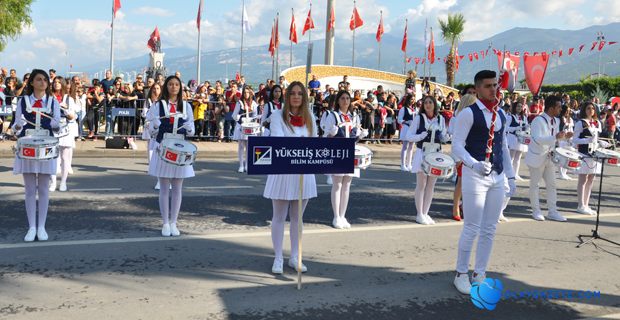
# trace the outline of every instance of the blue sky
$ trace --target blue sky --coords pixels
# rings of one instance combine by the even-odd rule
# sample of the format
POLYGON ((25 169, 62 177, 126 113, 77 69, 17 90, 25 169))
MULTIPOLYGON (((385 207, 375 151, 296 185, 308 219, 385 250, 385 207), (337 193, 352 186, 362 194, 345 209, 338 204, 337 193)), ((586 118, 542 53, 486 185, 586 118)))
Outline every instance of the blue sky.
MULTIPOLYGON (((515 27, 577 29, 596 24, 604 24, 620 20, 620 1, 614 0, 587 1, 583 0, 532 0, 510 1, 488 0, 419 0, 415 1, 395 0, 357 0, 357 6, 365 23, 357 32, 375 34, 379 18, 379 9, 384 11, 385 32, 402 38, 405 17, 409 19, 409 37, 422 39, 425 18, 436 27, 437 17, 444 17, 449 13, 462 12, 467 20, 464 41, 478 40, 515 27)), ((25 30, 17 41, 10 41, 4 52, 0 53, 0 67, 15 67, 20 74, 35 67, 48 68, 52 66, 62 72, 72 63, 74 70, 109 59, 110 25, 112 0, 37 0, 32 5, 33 26, 25 30)), ((198 0, 121 0, 122 6, 115 25, 115 54, 117 59, 137 57, 147 53, 146 40, 156 24, 160 30, 164 49, 171 47, 195 48, 197 33, 195 24, 198 0)), ((271 24, 277 10, 281 12, 280 35, 281 41, 288 42, 288 26, 290 22, 291 7, 295 8, 299 36, 309 5, 309 0, 245 0, 252 29, 245 37, 245 46, 268 46, 271 24)), ((239 33, 241 0, 205 0, 202 17, 203 32, 202 45, 204 51, 239 47, 240 39, 239 33)), ((348 24, 353 6, 353 0, 336 0, 336 37, 351 37, 348 24)), ((313 39, 322 38, 325 28, 326 0, 313 0, 313 17, 317 28, 313 34, 313 39)))

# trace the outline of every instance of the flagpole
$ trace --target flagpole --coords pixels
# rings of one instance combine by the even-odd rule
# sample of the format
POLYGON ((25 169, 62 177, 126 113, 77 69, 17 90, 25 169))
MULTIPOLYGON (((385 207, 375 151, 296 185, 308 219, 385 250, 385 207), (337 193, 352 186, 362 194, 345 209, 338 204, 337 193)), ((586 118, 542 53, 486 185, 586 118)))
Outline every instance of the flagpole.
POLYGON ((241 24, 241 42, 240 61, 239 76, 243 75, 242 71, 243 65, 243 52, 244 32, 244 25, 243 27, 244 19, 244 12, 245 8, 244 4, 244 0, 242 0, 242 5, 241 24))
MULTIPOLYGON (((312 28, 309 28, 308 31, 308 51, 311 44, 311 33, 312 28)), ((305 85, 308 86, 309 86, 309 80, 308 82, 309 75, 307 71, 305 71, 306 76, 305 79, 305 85)), ((309 13, 310 12, 311 14, 312 5, 312 1, 310 1, 309 13)), ((304 29, 305 27, 305 20, 304 22, 304 29)), ((320 88, 319 89, 320 91, 320 88)))
MULTIPOLYGON (((378 65, 377 70, 380 70, 381 62, 381 42, 379 39, 378 44, 378 65)), ((382 9, 380 12, 380 25, 382 22, 382 9)))
POLYGON ((113 7, 112 14, 111 34, 110 54, 110 71, 113 77, 114 75, 114 22, 115 18, 114 5, 114 0, 112 0, 113 7))
MULTIPOLYGON (((200 74, 201 68, 201 62, 200 58, 201 48, 201 29, 199 25, 198 30, 198 39, 197 58, 197 84, 199 85, 201 82, 201 72, 200 74)), ((199 12, 201 11, 203 0, 200 0, 199 5, 199 12)))
MULTIPOLYGON (((489 44, 486 56, 487 58, 489 57, 488 52, 488 50, 492 48, 492 41, 489 41, 489 44)), ((492 60, 493 59, 489 58, 489 70, 491 70, 491 66, 492 60)))
MULTIPOLYGON (((423 53, 423 57, 426 57, 427 55, 428 48, 427 35, 428 23, 428 19, 426 19, 424 33, 424 37, 425 49, 423 53)), ((426 78, 426 63, 424 63, 423 71, 423 75, 422 79, 426 78)))
MULTIPOLYGON (((293 43, 292 39, 290 39, 290 55, 289 68, 292 68, 293 52, 293 43)), ((294 10, 295 9, 291 8, 292 15, 292 19, 294 19, 294 10)), ((289 34, 291 31, 292 30, 289 30, 289 34)), ((289 35, 289 38, 292 38, 290 37, 289 35)), ((295 31, 296 33, 296 30, 295 31)))

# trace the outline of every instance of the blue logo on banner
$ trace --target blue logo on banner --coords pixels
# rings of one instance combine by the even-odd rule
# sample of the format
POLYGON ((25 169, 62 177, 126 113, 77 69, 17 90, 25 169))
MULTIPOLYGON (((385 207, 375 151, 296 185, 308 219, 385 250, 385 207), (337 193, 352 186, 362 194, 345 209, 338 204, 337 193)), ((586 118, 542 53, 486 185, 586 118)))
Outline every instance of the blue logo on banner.
POLYGON ((248 159, 252 159, 248 164, 248 174, 253 175, 278 174, 319 174, 354 173, 355 147, 355 138, 332 138, 286 137, 261 137, 251 136, 248 140, 248 159))
POLYGON ((489 310, 494 310, 497 304, 502 297, 503 283, 498 279, 486 278, 483 283, 477 282, 473 283, 470 292, 471 299, 474 305, 479 308, 489 310))

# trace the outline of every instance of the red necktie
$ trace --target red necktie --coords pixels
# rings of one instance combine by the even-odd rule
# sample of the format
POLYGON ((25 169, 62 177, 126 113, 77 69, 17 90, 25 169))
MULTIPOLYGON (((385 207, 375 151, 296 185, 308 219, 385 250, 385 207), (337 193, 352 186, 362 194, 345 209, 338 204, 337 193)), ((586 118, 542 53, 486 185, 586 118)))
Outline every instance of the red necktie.
POLYGON ((42 101, 41 99, 37 99, 34 104, 33 107, 34 108, 40 108, 44 107, 42 105, 42 101))
POLYGON ((554 132, 555 120, 553 117, 551 120, 551 132, 552 136, 554 136, 554 132))
POLYGON ((300 127, 304 126, 303 116, 297 116, 290 114, 290 121, 291 125, 295 126, 296 127, 300 127))
POLYGON ((597 126, 597 124, 595 120, 594 120, 590 122, 590 126, 595 127, 597 126))
MULTIPOLYGON (((351 122, 351 121, 348 115, 346 114, 342 114, 342 116, 345 122, 347 123, 351 122)), ((352 126, 348 126, 349 132, 350 134, 352 130, 352 126)))
MULTIPOLYGON (((171 115, 175 113, 176 113, 176 104, 170 103, 170 113, 171 115)), ((174 117, 171 116, 169 119, 171 125, 172 124, 174 123, 174 117)))

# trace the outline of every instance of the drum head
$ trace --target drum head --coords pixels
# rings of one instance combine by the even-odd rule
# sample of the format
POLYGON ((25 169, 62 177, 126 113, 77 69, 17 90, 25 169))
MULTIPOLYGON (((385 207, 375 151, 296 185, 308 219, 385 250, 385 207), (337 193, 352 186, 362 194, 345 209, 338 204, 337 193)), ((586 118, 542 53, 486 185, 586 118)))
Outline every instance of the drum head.
POLYGON ((364 146, 357 146, 356 144, 355 149, 355 154, 358 155, 371 155, 372 153, 372 151, 368 148, 364 146))
POLYGON ((565 148, 556 148, 555 151, 557 153, 568 158, 573 159, 579 159, 580 156, 579 153, 573 151, 565 148))
POLYGON ((439 166, 443 167, 456 165, 453 159, 449 156, 445 154, 436 152, 438 153, 431 153, 427 155, 424 157, 424 161, 433 166, 439 166))

